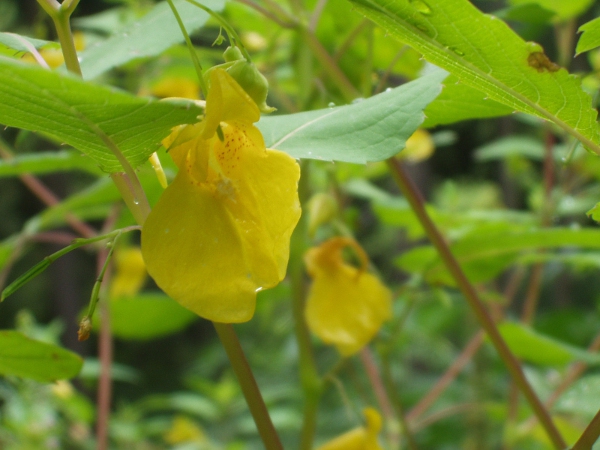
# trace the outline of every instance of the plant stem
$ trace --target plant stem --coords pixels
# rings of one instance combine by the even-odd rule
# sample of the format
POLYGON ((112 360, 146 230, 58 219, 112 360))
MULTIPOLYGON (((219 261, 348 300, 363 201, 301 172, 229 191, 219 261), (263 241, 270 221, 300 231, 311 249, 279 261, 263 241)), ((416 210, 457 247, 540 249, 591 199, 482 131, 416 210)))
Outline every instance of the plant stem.
POLYGON ((595 442, 597 441, 600 436, 600 410, 588 425, 580 437, 571 450, 590 450, 595 442))
POLYGON ((526 398, 549 437, 556 450, 564 450, 567 446, 565 442, 552 420, 548 412, 528 382, 518 361, 512 353, 503 338, 472 284, 470 283, 441 233, 425 210, 424 203, 416 187, 407 174, 400 162, 395 158, 391 158, 386 161, 396 182, 441 258, 450 272, 482 327, 486 332, 489 338, 501 357, 513 379, 526 398))
MULTIPOLYGON (((304 277, 303 255, 307 248, 307 222, 306 217, 302 217, 292 236, 289 270, 292 292, 294 327, 295 335, 299 353, 299 360, 300 380, 304 395, 304 401, 303 422, 300 441, 300 450, 311 450, 313 446, 319 402, 323 388, 323 381, 319 375, 313 353, 310 335, 304 315, 306 292, 304 277)), ((306 204, 309 194, 308 180, 309 176, 309 161, 303 161, 301 169, 302 173, 299 186, 299 196, 302 204, 306 204)))
POLYGON ((471 339, 462 352, 428 392, 406 416, 407 421, 413 422, 420 418, 435 402, 448 386, 456 377, 464 367, 472 358, 484 342, 484 333, 479 330, 471 339))
POLYGON ((232 325, 228 324, 213 322, 215 328, 223 346, 225 349, 242 390, 263 442, 265 446, 266 450, 284 450, 276 432, 261 394, 232 325))
MULTIPOLYGON (((109 264, 110 256, 114 248, 115 240, 110 250, 105 249, 99 252, 97 259, 99 270, 98 278, 102 280, 99 293, 101 318, 98 349, 100 364, 100 372, 97 396, 98 409, 96 427, 97 450, 105 450, 109 449, 109 423, 112 394, 112 382, 111 369, 113 357, 113 344, 110 317, 110 306, 107 293, 111 274, 111 268, 109 264)), ((118 218, 119 208, 114 207, 112 212, 103 224, 102 231, 107 231, 113 228, 118 218)), ((121 233, 117 233, 114 239, 118 239, 121 233)))

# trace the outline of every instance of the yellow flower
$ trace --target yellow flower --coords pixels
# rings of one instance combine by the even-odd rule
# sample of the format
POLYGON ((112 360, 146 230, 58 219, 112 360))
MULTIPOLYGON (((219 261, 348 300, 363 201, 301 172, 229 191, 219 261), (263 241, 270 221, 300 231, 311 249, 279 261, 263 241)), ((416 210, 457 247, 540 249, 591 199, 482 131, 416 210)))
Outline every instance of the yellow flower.
POLYGON ((378 412, 372 408, 365 408, 363 412, 366 419, 366 427, 358 427, 347 432, 320 446, 317 450, 382 450, 377 440, 377 436, 382 427, 382 420, 378 412))
POLYGON ((115 274, 112 280, 110 291, 110 298, 115 299, 121 297, 133 297, 139 292, 146 280, 147 275, 141 251, 138 247, 130 247, 128 248, 118 249, 115 255, 115 274))
POLYGON ((404 148, 398 155, 399 158, 404 159, 412 163, 415 163, 423 161, 429 158, 435 152, 435 144, 430 134, 425 129, 417 129, 407 140, 404 148))
POLYGON ((353 239, 338 237, 326 241, 318 247, 310 249, 305 256, 308 273, 314 280, 309 293, 305 311, 305 315, 309 329, 326 343, 334 345, 343 356, 349 356, 357 352, 369 342, 379 330, 383 322, 391 317, 391 292, 373 275, 367 272, 368 258, 363 249, 353 239), (361 261, 361 268, 358 269, 344 262, 342 258, 342 249, 348 246, 352 247, 361 261))
POLYGON ((261 118, 258 107, 236 82, 222 68, 210 71, 210 85, 206 103, 205 118, 198 124, 180 127, 163 142, 180 170, 174 180, 164 192, 143 225, 142 234, 142 251, 147 269, 160 288, 185 307, 209 320, 227 323, 248 321, 254 313, 256 292, 276 285, 285 275, 289 252, 289 240, 301 214, 297 191, 299 167, 295 160, 283 152, 266 149, 261 133, 253 124, 261 118))

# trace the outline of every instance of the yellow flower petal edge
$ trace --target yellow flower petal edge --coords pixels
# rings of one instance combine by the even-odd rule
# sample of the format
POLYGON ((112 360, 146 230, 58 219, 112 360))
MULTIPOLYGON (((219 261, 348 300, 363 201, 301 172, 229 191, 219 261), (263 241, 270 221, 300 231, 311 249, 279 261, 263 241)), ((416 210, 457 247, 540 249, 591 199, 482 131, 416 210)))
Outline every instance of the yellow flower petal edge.
POLYGON ((309 275, 313 278, 306 305, 305 315, 309 329, 327 344, 334 345, 343 356, 349 356, 359 351, 374 337, 384 322, 391 317, 391 293, 378 278, 367 272, 368 258, 363 249, 351 238, 335 237, 310 250, 305 254, 305 261, 309 275), (346 247, 352 247, 361 261, 361 270, 346 263, 342 257, 342 250, 346 247))
POLYGON ((171 147, 169 152, 180 169, 174 180, 164 192, 143 225, 141 247, 147 269, 160 288, 185 307, 203 317, 216 322, 235 323, 250 320, 255 310, 256 292, 277 285, 285 275, 289 254, 289 240, 301 214, 297 191, 300 170, 296 161, 284 152, 266 149, 261 133, 253 124, 261 117, 254 102, 223 69, 215 69, 210 72, 210 82, 205 116, 199 124, 176 128, 163 144, 171 147), (186 135, 179 145, 178 136, 186 135))
POLYGON ((366 426, 357 427, 331 440, 317 448, 317 450, 383 450, 378 442, 377 436, 382 427, 382 419, 379 413, 373 408, 369 407, 364 409, 363 413, 366 420, 366 426))

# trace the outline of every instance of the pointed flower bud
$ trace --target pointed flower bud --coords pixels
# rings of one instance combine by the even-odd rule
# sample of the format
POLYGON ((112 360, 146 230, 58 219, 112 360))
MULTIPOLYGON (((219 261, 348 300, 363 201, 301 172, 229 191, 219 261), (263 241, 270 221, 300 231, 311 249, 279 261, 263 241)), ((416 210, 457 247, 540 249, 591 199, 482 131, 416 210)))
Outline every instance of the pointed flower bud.
POLYGON ((359 351, 374 337, 384 322, 391 317, 391 293, 378 278, 366 271, 368 266, 368 256, 355 240, 338 236, 325 242, 318 247, 310 249, 305 256, 305 261, 309 275, 314 279, 308 295, 305 314, 309 329, 327 344, 334 345, 343 356, 349 356, 359 351), (358 269, 346 263, 342 257, 342 249, 349 246, 356 252, 362 267, 358 269))

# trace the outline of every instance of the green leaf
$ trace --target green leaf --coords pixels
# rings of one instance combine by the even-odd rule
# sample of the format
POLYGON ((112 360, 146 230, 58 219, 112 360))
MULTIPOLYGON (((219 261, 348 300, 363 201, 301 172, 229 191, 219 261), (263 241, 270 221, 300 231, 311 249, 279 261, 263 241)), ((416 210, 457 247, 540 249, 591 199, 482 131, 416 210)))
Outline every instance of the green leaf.
POLYGON ((102 173, 95 162, 89 158, 76 151, 70 150, 56 151, 40 152, 18 155, 11 159, 6 159, 0 160, 0 177, 16 176, 27 173, 36 175, 57 172, 78 170, 98 175, 102 173))
POLYGON ((590 7, 594 0, 510 0, 511 4, 516 6, 528 4, 534 4, 546 10, 555 12, 558 20, 563 20, 573 18, 586 11, 590 7))
MULTIPOLYGON (((148 14, 110 38, 81 52, 79 56, 84 79, 92 79, 112 68, 123 64, 134 59, 158 55, 173 45, 183 41, 183 36, 167 2, 163 1, 156 5, 148 14)), ((175 5, 188 32, 191 33, 205 23, 209 17, 208 13, 183 0, 175 0, 175 5)), ((221 0, 203 0, 203 4, 215 11, 221 10, 225 3, 221 0)))
POLYGON ((600 355, 591 353, 579 348, 564 343, 537 332, 521 323, 505 322, 498 326, 500 332, 511 350, 518 358, 530 363, 547 366, 562 366, 575 361, 583 361, 591 365, 596 365, 600 364, 600 355))
POLYGON ((578 30, 578 32, 583 33, 579 39, 576 49, 576 56, 584 52, 586 52, 600 46, 600 16, 582 25, 578 30))
POLYGON ((580 80, 550 61, 538 44, 524 41, 503 22, 496 17, 484 14, 478 10, 467 0, 351 0, 357 10, 378 24, 392 36, 412 46, 431 62, 447 70, 463 83, 483 92, 490 98, 513 109, 535 115, 551 121, 595 152, 600 153, 598 125, 596 121, 597 111, 591 107, 591 97, 582 90, 580 80))
POLYGON ((495 11, 494 15, 504 20, 512 20, 532 24, 547 24, 557 14, 553 11, 547 10, 538 4, 532 3, 527 3, 512 6, 501 10, 495 11))
MULTIPOLYGON (((564 228, 513 231, 510 226, 504 226, 494 233, 486 233, 476 230, 450 246, 452 250, 471 282, 475 283, 485 281, 497 275, 516 261, 521 252, 545 249, 553 249, 574 246, 584 249, 600 249, 600 230, 592 229, 581 229, 577 230, 564 228)), ((432 247, 424 246, 408 251, 395 261, 402 269, 411 273, 423 273, 428 282, 438 284, 454 285, 454 281, 437 255, 432 252, 432 247)))
POLYGON ((522 156, 533 160, 540 161, 544 160, 545 150, 543 142, 538 139, 528 136, 517 136, 515 135, 502 138, 484 145, 476 149, 474 154, 476 161, 488 161, 505 159, 512 156, 522 156))
POLYGON ((46 47, 53 47, 60 48, 59 44, 55 42, 36 39, 14 33, 4 32, 0 32, 0 54, 12 55, 21 52, 30 52, 29 46, 39 49, 46 47))
POLYGON ((107 173, 123 170, 108 146, 118 147, 134 168, 146 161, 151 154, 159 148, 161 139, 168 135, 172 127, 184 123, 193 123, 202 110, 191 103, 174 103, 135 97, 124 92, 85 82, 73 76, 50 71, 31 65, 0 57, 0 124, 44 133, 70 145, 88 155, 107 173))
POLYGON ((383 160, 392 156, 404 148, 406 141, 424 120, 423 110, 441 91, 441 83, 446 76, 446 71, 437 71, 394 89, 350 105, 281 116, 264 117, 256 124, 263 134, 267 147, 282 150, 297 158, 343 161, 357 163, 383 160))
POLYGON ((426 118, 422 126, 425 128, 429 128, 439 125, 455 123, 464 120, 496 117, 511 114, 514 110, 507 106, 487 98, 485 94, 480 91, 460 82, 455 76, 451 75, 444 81, 444 87, 441 94, 432 102, 428 105, 424 111, 426 118))
POLYGON ((596 205, 585 214, 592 219, 597 222, 600 222, 600 203, 596 203, 596 205))
POLYGON ((20 332, 9 330, 2 330, 0 334, 0 373, 4 375, 12 375, 32 379, 43 382, 48 382, 75 377, 82 367, 83 361, 77 354, 54 345, 30 339, 20 332))
MULTIPOLYGON (((110 311, 112 333, 118 338, 130 340, 149 340, 175 333, 183 329, 199 317, 164 295, 153 295, 147 294, 129 298, 120 298, 111 302, 110 311)), ((98 322, 94 320, 94 328, 98 326, 98 322)))
POLYGON ((600 375, 596 374, 592 374, 584 377, 574 382, 560 398, 553 409, 558 412, 577 415, 592 418, 598 413, 598 398, 600 398, 600 375))

